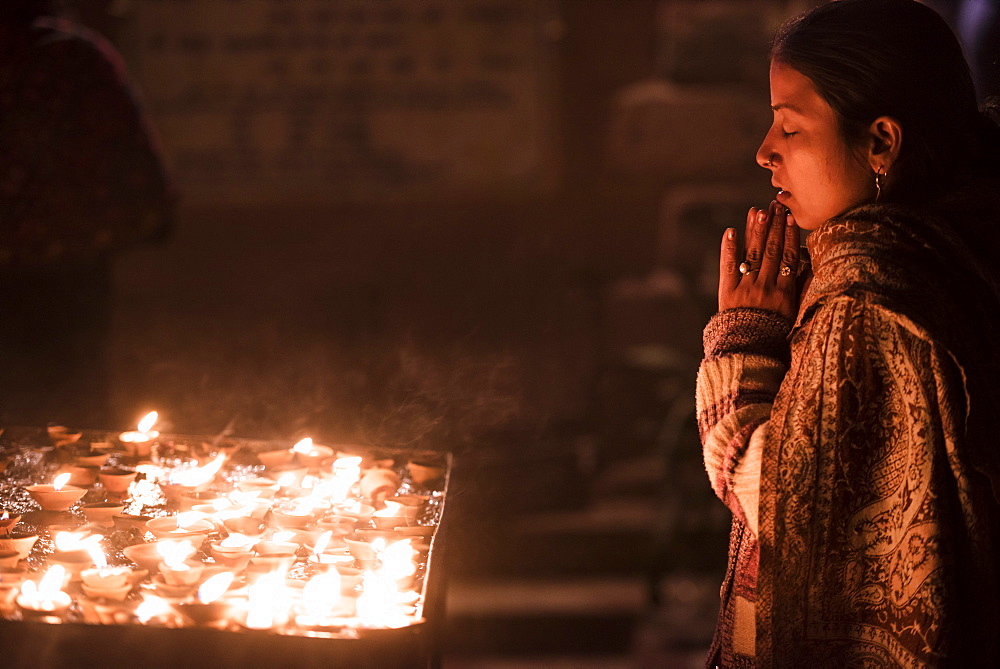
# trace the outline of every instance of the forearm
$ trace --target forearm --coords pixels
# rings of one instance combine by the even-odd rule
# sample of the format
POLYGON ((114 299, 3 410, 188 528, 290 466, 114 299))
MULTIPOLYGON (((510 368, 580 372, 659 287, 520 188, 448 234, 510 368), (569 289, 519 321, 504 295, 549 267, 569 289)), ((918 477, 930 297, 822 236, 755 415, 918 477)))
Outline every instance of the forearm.
POLYGON ((697 391, 697 410, 706 470, 715 493, 756 532, 758 490, 761 454, 768 432, 768 423, 774 398, 787 369, 788 347, 787 336, 792 324, 778 313, 752 309, 731 309, 719 313, 709 323, 704 332, 705 355, 698 374, 697 391))

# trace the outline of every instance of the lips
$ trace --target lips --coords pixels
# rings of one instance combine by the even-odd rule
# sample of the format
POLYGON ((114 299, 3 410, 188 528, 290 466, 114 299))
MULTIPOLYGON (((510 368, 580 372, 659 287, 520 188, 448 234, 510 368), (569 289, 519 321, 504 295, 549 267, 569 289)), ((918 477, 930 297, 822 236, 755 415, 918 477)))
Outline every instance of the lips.
POLYGON ((790 199, 791 195, 788 190, 780 189, 776 196, 776 200, 782 204, 786 204, 789 199, 790 199))

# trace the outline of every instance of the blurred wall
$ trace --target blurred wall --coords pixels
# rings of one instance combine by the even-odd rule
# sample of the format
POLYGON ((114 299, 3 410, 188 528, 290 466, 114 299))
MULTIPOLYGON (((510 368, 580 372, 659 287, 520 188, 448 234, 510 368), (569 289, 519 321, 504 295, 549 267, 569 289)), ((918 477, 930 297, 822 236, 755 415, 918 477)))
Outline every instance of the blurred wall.
POLYGON ((211 2, 90 2, 92 24, 103 29, 120 45, 154 120, 183 195, 181 220, 168 243, 127 253, 118 263, 114 350, 115 414, 125 427, 153 407, 179 432, 213 432, 236 416, 239 434, 285 438, 304 431, 330 441, 358 440, 462 449, 497 431, 534 435, 564 430, 600 432, 609 420, 632 421, 649 390, 629 380, 635 352, 656 343, 681 352, 681 370, 695 354, 705 305, 704 264, 724 226, 741 222, 748 206, 771 198, 767 175, 754 164, 753 153, 769 122, 765 56, 767 36, 779 21, 804 4, 774 0, 342 0, 231 0, 211 2))

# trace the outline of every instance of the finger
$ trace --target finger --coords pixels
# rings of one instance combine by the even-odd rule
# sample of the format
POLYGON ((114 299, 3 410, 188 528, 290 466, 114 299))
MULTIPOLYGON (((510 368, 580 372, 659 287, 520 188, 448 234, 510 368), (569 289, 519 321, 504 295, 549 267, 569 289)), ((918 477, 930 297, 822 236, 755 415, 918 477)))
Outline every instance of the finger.
POLYGON ((778 277, 779 285, 787 284, 794 285, 797 279, 800 253, 799 231, 792 213, 788 212, 785 217, 786 221, 781 264, 778 277))
POLYGON ((723 292, 731 292, 738 284, 741 276, 738 270, 738 252, 735 228, 728 228, 723 235, 720 253, 720 297, 723 292))
POLYGON ((774 281, 778 274, 783 251, 786 223, 786 209, 782 204, 772 203, 771 208, 771 223, 768 227, 765 243, 760 276, 769 281, 774 281))
POLYGON ((756 215, 748 219, 746 235, 746 258, 754 267, 759 268, 762 258, 766 235, 769 223, 770 215, 767 210, 757 210, 756 215))

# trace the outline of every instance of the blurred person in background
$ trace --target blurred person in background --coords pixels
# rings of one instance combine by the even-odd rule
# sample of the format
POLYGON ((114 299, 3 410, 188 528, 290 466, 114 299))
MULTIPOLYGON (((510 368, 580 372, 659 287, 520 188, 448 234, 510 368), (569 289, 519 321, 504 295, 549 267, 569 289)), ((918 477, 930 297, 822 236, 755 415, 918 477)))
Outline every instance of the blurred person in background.
POLYGON ((697 406, 705 463, 713 489, 733 513, 729 561, 710 667, 986 667, 1000 662, 1000 296, 1000 130, 992 113, 979 109, 973 80, 958 40, 938 13, 914 0, 834 0, 784 24, 772 42, 770 76, 773 121, 756 156, 780 192, 769 208, 749 210, 743 241, 733 227, 725 232, 721 247, 719 310, 704 331, 705 355, 698 374, 697 406), (799 230, 805 230, 810 266, 800 259, 799 230))
POLYGON ((64 17, 56 3, 39 0, 4 0, 0 5, 0 425, 42 425, 53 422, 80 427, 109 427, 109 377, 106 354, 112 310, 112 263, 115 255, 141 242, 161 240, 168 234, 174 218, 176 194, 164 167, 156 139, 131 86, 122 59, 105 39, 64 17))

